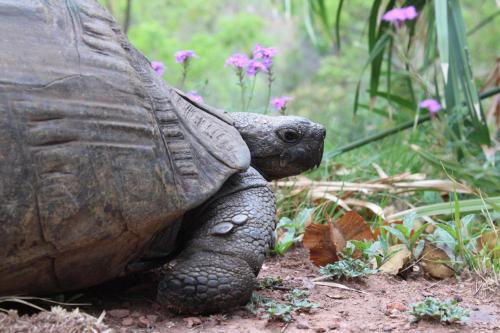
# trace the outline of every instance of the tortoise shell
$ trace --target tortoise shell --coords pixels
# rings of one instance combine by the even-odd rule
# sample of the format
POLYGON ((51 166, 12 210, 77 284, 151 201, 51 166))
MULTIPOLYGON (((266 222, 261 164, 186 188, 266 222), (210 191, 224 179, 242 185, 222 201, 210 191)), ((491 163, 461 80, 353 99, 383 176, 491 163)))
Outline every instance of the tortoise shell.
POLYGON ((202 203, 217 191, 229 176, 248 167, 250 160, 248 148, 226 115, 205 106, 198 105, 165 84, 150 67, 149 61, 128 42, 109 13, 96 2, 89 0, 43 0, 36 1, 0 0, 0 245, 0 293, 48 293, 90 286, 125 273, 126 265, 140 256, 156 232, 171 227, 172 248, 178 222, 185 212, 202 203))

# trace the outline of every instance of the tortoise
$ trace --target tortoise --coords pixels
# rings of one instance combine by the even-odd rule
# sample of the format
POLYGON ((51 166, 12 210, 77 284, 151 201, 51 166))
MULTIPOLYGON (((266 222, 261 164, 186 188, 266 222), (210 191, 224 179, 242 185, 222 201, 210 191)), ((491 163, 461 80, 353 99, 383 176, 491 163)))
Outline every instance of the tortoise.
POLYGON ((45 295, 90 287, 114 278, 167 263, 158 286, 158 302, 181 312, 211 312, 227 309, 246 302, 255 286, 257 274, 272 243, 275 224, 275 199, 267 181, 297 174, 318 165, 321 160, 325 135, 325 127, 300 117, 224 112, 193 100, 165 83, 151 68, 151 62, 131 45, 110 14, 94 0, 52 0, 36 1, 0 0, 0 270, 0 294, 24 294, 45 295))

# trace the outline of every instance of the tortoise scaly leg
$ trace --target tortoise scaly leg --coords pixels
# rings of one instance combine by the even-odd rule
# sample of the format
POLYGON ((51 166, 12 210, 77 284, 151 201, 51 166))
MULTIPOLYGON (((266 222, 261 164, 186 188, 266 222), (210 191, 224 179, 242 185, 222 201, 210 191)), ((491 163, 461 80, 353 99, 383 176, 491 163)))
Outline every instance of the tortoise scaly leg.
POLYGON ((275 225, 275 202, 274 195, 264 178, 251 167, 248 171, 234 175, 226 182, 215 198, 200 210, 201 214, 196 224, 201 226, 190 239, 188 245, 175 260, 174 266, 166 271, 158 287, 158 301, 179 312, 212 312, 232 308, 243 304, 248 301, 256 285, 256 278, 272 243, 272 235, 275 225))

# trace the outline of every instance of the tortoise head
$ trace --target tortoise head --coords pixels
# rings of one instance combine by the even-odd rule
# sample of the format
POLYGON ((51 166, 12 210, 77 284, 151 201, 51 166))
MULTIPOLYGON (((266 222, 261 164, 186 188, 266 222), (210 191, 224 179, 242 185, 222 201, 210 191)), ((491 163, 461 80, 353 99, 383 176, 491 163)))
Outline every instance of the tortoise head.
POLYGON ((299 174, 320 164, 322 158, 324 139, 327 132, 323 126, 301 117, 293 116, 272 116, 250 113, 229 113, 235 125, 249 148, 251 156, 251 165, 261 173, 267 180, 271 180, 299 174))

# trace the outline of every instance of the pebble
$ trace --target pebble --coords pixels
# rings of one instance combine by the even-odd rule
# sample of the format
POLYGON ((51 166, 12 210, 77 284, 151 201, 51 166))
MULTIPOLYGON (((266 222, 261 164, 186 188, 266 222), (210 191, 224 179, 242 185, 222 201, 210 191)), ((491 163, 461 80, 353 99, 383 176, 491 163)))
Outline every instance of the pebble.
POLYGON ((138 320, 138 326, 142 328, 147 328, 151 326, 151 322, 144 316, 140 316, 138 320))
POLYGON ((411 323, 407 323, 407 324, 403 326, 403 329, 408 330, 410 330, 412 328, 411 323))
POLYGON ((394 328, 394 327, 388 325, 384 325, 386 326, 382 326, 384 327, 382 328, 384 332, 389 332, 395 329, 394 328))
POLYGON ((333 330, 335 330, 339 328, 341 326, 337 323, 332 323, 328 325, 328 329, 333 330))
POLYGON ((153 323, 157 321, 158 317, 158 315, 147 315, 146 317, 149 321, 153 323))
POLYGON ((190 328, 196 326, 203 324, 202 323, 201 319, 197 317, 187 317, 182 320, 185 321, 187 326, 188 327, 190 328))
POLYGON ((404 312, 409 310, 409 307, 404 304, 400 302, 394 302, 392 303, 388 303, 386 307, 388 311, 396 310, 400 312, 404 312))
POLYGON ((121 319, 126 317, 130 315, 130 311, 127 309, 114 309, 107 312, 109 316, 114 318, 121 319))
POLYGON ((309 323, 308 325, 307 321, 299 321, 296 325, 297 328, 300 329, 309 329, 309 323))
POLYGON ((122 325, 125 326, 129 326, 133 325, 134 321, 134 319, 130 317, 129 317, 122 319, 122 325))
POLYGON ((315 332, 319 333, 323 333, 327 331, 326 328, 322 327, 318 327, 320 328, 316 328, 315 331, 315 332))

